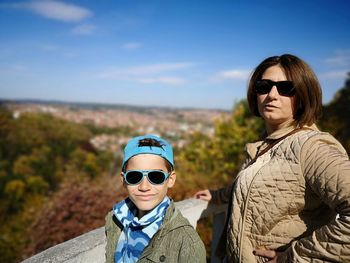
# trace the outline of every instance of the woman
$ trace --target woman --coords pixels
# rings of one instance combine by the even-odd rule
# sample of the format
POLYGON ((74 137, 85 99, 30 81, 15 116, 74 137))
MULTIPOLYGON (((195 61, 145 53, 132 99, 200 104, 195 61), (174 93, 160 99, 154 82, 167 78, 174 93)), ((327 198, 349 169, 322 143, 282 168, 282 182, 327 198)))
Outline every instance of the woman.
POLYGON ((194 197, 217 203, 229 201, 229 209, 226 227, 226 257, 229 262, 350 262, 350 162, 346 152, 337 140, 329 134, 319 131, 315 124, 320 113, 322 100, 320 84, 310 67, 296 56, 287 54, 267 58, 256 68, 250 80, 247 95, 250 108, 255 115, 263 118, 267 132, 261 141, 247 144, 246 148, 247 158, 242 168, 229 188, 214 191, 204 190, 196 193, 194 197))

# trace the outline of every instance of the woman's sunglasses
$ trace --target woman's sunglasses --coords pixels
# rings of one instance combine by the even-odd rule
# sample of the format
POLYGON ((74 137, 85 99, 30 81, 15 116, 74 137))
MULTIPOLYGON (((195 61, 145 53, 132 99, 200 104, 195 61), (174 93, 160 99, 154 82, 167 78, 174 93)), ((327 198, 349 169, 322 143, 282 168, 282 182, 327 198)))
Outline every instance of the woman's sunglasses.
POLYGON ((277 81, 277 82, 270 80, 257 80, 254 86, 254 89, 255 93, 260 95, 267 94, 270 92, 273 86, 276 86, 278 93, 282 96, 287 96, 291 97, 291 96, 295 95, 295 89, 292 81, 277 81))
POLYGON ((129 185, 136 185, 141 183, 144 177, 145 175, 151 184, 158 185, 162 184, 166 181, 170 174, 171 173, 166 173, 160 170, 130 170, 124 173, 123 172, 124 181, 129 185))

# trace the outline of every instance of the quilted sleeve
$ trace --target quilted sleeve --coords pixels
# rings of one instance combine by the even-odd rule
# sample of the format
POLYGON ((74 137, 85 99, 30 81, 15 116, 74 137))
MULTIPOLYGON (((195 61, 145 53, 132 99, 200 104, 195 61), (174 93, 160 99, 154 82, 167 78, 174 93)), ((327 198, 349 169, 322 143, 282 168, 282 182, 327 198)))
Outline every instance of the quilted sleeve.
POLYGON ((311 187, 313 192, 326 204, 338 214, 336 219, 314 231, 311 235, 293 242, 287 252, 288 262, 350 262, 350 161, 343 147, 332 137, 328 135, 314 139, 310 138, 303 146, 301 152, 302 168, 307 184, 311 187))

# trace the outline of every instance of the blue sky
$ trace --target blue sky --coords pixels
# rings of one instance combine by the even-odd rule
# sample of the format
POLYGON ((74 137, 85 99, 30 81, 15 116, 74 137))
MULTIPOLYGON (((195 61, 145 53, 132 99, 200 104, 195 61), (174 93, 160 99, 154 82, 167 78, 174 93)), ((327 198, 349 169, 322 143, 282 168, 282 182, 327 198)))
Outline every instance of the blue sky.
POLYGON ((247 82, 250 73, 265 57, 290 53, 301 57, 314 69, 323 87, 324 103, 329 102, 339 88, 344 86, 346 72, 350 71, 350 2, 337 0, 329 1, 293 1, 181 0, 116 0, 94 1, 90 0, 52 1, 32 1, 0 0, 0 99, 36 99, 85 102, 118 103, 135 105, 231 109, 235 101, 245 98, 247 82))

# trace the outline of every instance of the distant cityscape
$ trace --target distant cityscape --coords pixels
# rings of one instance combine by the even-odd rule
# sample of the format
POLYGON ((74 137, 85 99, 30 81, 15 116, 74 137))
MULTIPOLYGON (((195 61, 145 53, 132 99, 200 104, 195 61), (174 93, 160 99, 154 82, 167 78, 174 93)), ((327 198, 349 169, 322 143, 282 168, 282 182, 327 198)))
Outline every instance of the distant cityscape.
POLYGON ((214 135, 214 121, 230 117, 230 112, 219 110, 193 109, 151 107, 136 107, 125 105, 116 105, 69 103, 60 102, 60 103, 53 102, 33 101, 6 101, 1 103, 13 113, 14 118, 18 118, 25 112, 49 114, 55 117, 76 123, 89 124, 99 127, 113 129, 124 128, 129 130, 130 134, 125 134, 102 133, 93 137, 90 142, 97 150, 109 150, 115 152, 130 139, 130 136, 140 134, 149 134, 149 133, 161 135, 169 139, 175 147, 183 147, 186 143, 186 138, 194 132, 199 132, 209 136, 214 135))

